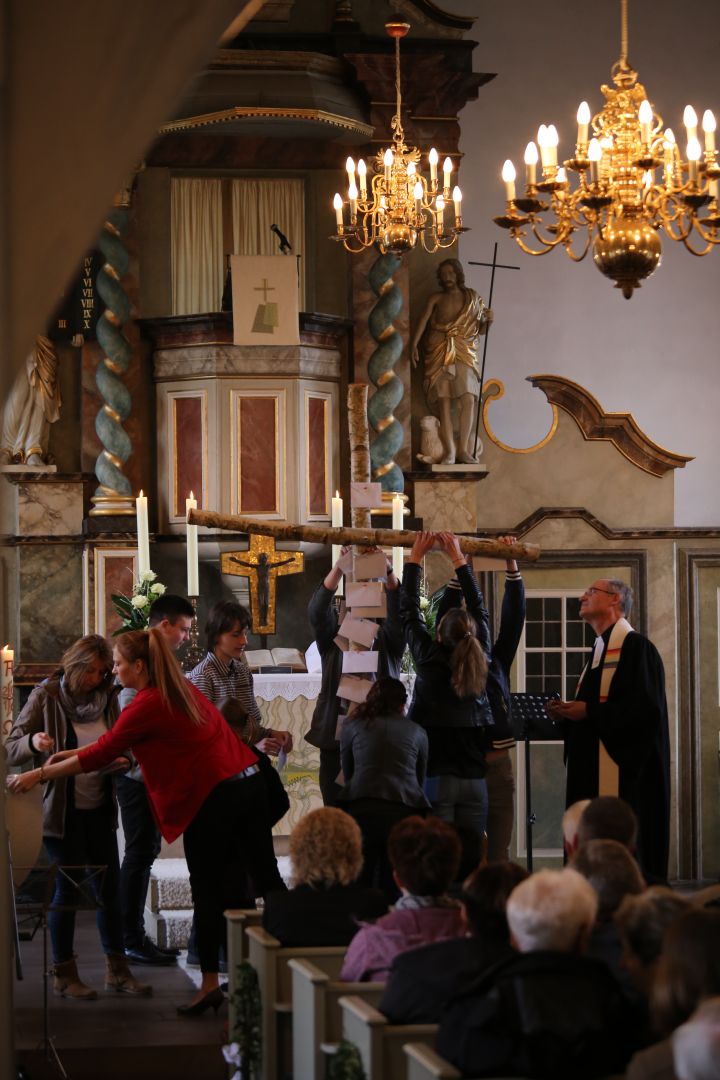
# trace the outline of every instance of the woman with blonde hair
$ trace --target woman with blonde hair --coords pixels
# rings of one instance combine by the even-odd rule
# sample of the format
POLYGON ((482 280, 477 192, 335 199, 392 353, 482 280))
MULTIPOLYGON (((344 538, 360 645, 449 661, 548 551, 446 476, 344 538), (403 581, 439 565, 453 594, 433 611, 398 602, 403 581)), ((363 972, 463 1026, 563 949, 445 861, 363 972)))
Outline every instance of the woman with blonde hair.
POLYGON ((44 768, 11 779, 12 790, 29 790, 36 782, 81 774, 108 765, 124 748, 131 748, 143 772, 149 799, 163 836, 169 843, 183 833, 195 909, 202 978, 201 989, 189 1005, 177 1008, 183 1015, 197 1015, 212 1007, 216 1012, 224 998, 218 979, 218 953, 225 932, 223 911, 244 895, 246 872, 251 874, 260 892, 283 886, 273 851, 265 788, 254 753, 237 738, 216 708, 186 679, 161 631, 155 629, 126 633, 115 639, 114 671, 121 685, 138 690, 135 698, 119 717, 112 731, 80 751, 68 750, 44 768))
POLYGON ((401 610, 405 637, 414 662, 417 675, 408 716, 426 730, 430 744, 425 790, 436 816, 449 823, 473 829, 479 836, 484 833, 487 814, 487 791, 484 779, 486 735, 484 729, 493 723, 491 709, 486 693, 490 647, 489 621, 476 580, 461 551, 457 537, 450 533, 419 532, 404 568, 401 610), (437 542, 450 558, 466 602, 466 609, 452 607, 438 624, 436 641, 428 629, 420 607, 420 587, 423 558, 437 542))
POLYGON ((40 766, 29 773, 8 779, 11 787, 31 776, 48 784, 43 799, 43 841, 51 863, 63 868, 57 873, 53 903, 48 919, 53 955, 54 992, 79 1000, 95 1000, 98 993, 81 981, 74 952, 75 909, 80 899, 79 887, 87 866, 105 868, 90 877, 97 904, 97 924, 107 965, 105 988, 136 995, 149 995, 152 987, 138 982, 129 971, 124 953, 122 915, 119 903, 119 866, 116 836, 117 814, 110 773, 130 767, 130 760, 124 756, 115 761, 125 748, 124 743, 100 765, 73 779, 66 773, 56 775, 45 763, 49 754, 58 749, 73 757, 106 733, 117 719, 119 688, 111 682, 112 652, 106 640, 98 635, 86 635, 67 648, 59 670, 33 690, 6 740, 7 760, 9 765, 21 765, 32 760, 40 766))
POLYGON ((350 941, 359 928, 359 920, 378 917, 387 911, 387 902, 381 892, 358 886, 357 881, 363 864, 361 832, 356 822, 346 813, 336 808, 324 807, 306 814, 292 831, 290 838, 290 852, 293 886, 289 891, 270 894, 266 899, 263 921, 265 928, 286 946, 344 945, 350 941))

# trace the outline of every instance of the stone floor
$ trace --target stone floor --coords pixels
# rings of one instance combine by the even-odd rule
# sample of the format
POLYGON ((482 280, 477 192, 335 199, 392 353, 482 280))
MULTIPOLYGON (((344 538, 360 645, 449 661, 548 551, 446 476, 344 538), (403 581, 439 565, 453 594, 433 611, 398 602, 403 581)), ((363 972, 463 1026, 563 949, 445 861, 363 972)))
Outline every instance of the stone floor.
MULTIPOLYGON (((135 976, 153 985, 153 997, 144 999, 103 991, 104 962, 92 912, 81 912, 78 917, 75 943, 82 979, 99 991, 97 1001, 83 1002, 53 996, 49 979, 48 1007, 49 1030, 69 1080, 175 1080, 181 1078, 204 1080, 226 1080, 228 1074, 220 1048, 226 1040, 227 1007, 223 1007, 216 1017, 211 1010, 199 1018, 187 1019, 176 1016, 176 1006, 189 1000, 194 988, 189 974, 180 967, 134 967, 135 976)), ((38 1048, 43 1036, 43 935, 40 929, 32 941, 21 941, 23 980, 13 983, 16 1061, 23 1066, 28 1080, 42 1080, 63 1075, 46 1060, 44 1049, 38 1048)))

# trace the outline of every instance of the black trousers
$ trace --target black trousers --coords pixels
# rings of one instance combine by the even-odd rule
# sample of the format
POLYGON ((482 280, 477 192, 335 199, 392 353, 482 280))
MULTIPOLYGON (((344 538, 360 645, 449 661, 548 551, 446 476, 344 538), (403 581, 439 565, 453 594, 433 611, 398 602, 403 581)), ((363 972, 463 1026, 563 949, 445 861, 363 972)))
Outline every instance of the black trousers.
POLYGON ((335 782, 341 767, 339 743, 335 749, 320 749, 319 784, 324 805, 332 807, 341 805, 339 798, 342 794, 343 788, 335 782))
POLYGON ((161 849, 161 837, 151 810, 144 783, 122 776, 117 776, 115 782, 125 841, 125 850, 120 872, 120 899, 123 916, 123 935, 125 948, 138 948, 145 937, 144 911, 152 866, 161 849))
POLYGON ((261 773, 222 782, 213 789, 184 833, 184 844, 195 911, 198 955, 202 972, 218 972, 220 947, 226 939, 224 910, 243 906, 246 894, 247 874, 251 876, 260 895, 285 887, 279 872, 273 846, 265 783, 261 773))
POLYGON ((414 815, 426 817, 427 810, 412 808, 403 804, 375 798, 364 798, 337 804, 354 818, 361 830, 363 847, 363 865, 358 884, 382 890, 390 904, 395 903, 401 894, 394 881, 392 869, 387 852, 387 845, 389 833, 397 822, 414 815))

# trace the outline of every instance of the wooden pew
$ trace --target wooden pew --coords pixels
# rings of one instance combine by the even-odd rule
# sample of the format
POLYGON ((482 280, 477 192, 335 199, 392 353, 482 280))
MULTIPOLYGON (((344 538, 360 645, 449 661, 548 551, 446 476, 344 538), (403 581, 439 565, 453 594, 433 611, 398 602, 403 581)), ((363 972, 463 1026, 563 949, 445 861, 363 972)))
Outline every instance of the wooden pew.
POLYGON ((340 1000, 343 1017, 343 1036, 357 1046, 361 1057, 367 1080, 394 1080, 405 1076, 406 1064, 403 1048, 407 1042, 420 1042, 433 1046, 438 1029, 438 1024, 392 1025, 379 1010, 358 996, 344 996, 340 1000))
POLYGON ((226 951, 227 959, 229 1006, 229 1014, 228 1029, 231 1033, 235 1025, 235 1010, 233 1004, 233 995, 236 988, 235 983, 235 977, 238 965, 248 959, 249 947, 246 935, 247 929, 251 926, 261 926, 263 913, 261 909, 253 908, 251 909, 229 909, 225 911, 227 935, 227 947, 226 951))
POLYGON ((303 947, 283 947, 280 942, 260 926, 248 928, 249 960, 257 972, 262 1000, 262 1048, 263 1056, 260 1080, 279 1080, 291 1071, 292 981, 289 963, 291 959, 306 959, 333 978, 339 976, 347 946, 303 947))
POLYGON ((326 1074, 327 1058, 322 1046, 339 1042, 342 1036, 342 1013, 339 1003, 341 997, 351 995, 374 1005, 378 1004, 385 987, 384 983, 360 983, 342 982, 332 977, 309 960, 291 959, 288 963, 292 973, 293 1031, 292 1037, 293 1053, 293 1076, 299 1080, 324 1080, 326 1074))
POLYGON ((406 1080, 455 1080, 462 1077, 461 1072, 438 1055, 432 1047, 422 1043, 406 1043, 403 1047, 407 1063, 406 1080))

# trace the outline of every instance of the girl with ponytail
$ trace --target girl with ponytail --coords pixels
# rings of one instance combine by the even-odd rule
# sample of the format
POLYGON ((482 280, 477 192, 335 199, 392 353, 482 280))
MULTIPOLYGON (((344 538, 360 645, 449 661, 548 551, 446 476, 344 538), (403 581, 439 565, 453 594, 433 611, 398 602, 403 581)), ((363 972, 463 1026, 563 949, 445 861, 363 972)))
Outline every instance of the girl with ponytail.
POLYGON ((456 536, 451 533, 419 532, 405 565, 401 609, 405 635, 416 669, 416 680, 408 717, 426 729, 429 742, 428 779, 424 788, 436 816, 448 822, 484 834, 487 814, 487 792, 485 783, 484 728, 493 722, 486 691, 490 645, 489 621, 475 577, 465 561, 456 536), (450 558, 464 596, 467 610, 454 608, 447 612, 437 627, 437 640, 432 639, 420 609, 420 586, 422 559, 437 542, 450 558))
POLYGON ((160 630, 127 632, 115 639, 113 653, 114 673, 121 685, 138 691, 109 732, 80 750, 68 750, 54 756, 46 766, 12 778, 12 791, 29 791, 36 783, 103 769, 130 748, 141 767, 149 800, 163 837, 170 843, 182 833, 195 910, 202 985, 191 1004, 177 1008, 184 1015, 197 1015, 212 1007, 216 1011, 225 999, 218 980, 219 951, 224 935, 224 909, 237 906, 244 899, 247 874, 254 880, 259 895, 284 886, 274 856, 266 789, 254 752, 237 738, 215 706, 183 676, 176 659, 160 630))

